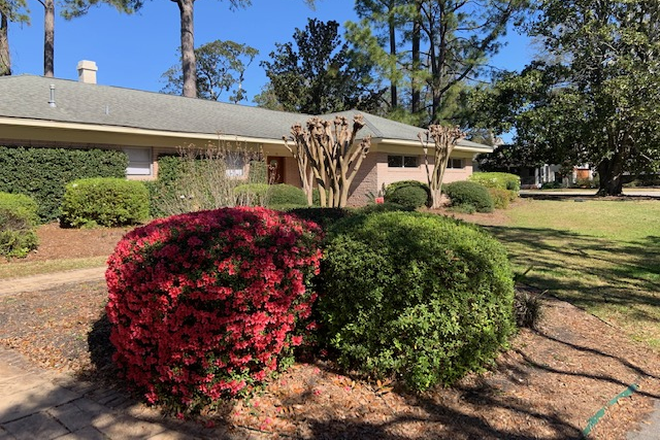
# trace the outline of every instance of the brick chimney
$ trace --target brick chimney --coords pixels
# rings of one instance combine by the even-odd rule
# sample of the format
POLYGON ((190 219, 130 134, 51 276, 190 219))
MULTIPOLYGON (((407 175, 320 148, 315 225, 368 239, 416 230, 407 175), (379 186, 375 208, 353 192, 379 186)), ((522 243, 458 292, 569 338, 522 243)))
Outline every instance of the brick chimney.
POLYGON ((77 68, 78 73, 79 77, 79 81, 84 83, 95 84, 97 83, 96 72, 99 70, 95 62, 86 60, 83 60, 78 63, 77 68))

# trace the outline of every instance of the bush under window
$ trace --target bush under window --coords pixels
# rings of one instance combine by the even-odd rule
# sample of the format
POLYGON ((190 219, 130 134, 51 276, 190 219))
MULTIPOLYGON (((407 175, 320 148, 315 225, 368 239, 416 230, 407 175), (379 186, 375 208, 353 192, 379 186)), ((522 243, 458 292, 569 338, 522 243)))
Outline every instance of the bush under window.
POLYGON ((486 187, 478 183, 467 181, 459 181, 444 185, 442 189, 450 200, 450 206, 462 209, 474 208, 477 212, 492 212, 494 209, 494 202, 486 187))
POLYGON ((149 216, 149 193, 146 187, 142 182, 111 178, 93 178, 76 180, 68 184, 63 198, 61 210, 61 225, 67 227, 79 227, 102 226, 110 227, 137 224, 147 220, 149 216))

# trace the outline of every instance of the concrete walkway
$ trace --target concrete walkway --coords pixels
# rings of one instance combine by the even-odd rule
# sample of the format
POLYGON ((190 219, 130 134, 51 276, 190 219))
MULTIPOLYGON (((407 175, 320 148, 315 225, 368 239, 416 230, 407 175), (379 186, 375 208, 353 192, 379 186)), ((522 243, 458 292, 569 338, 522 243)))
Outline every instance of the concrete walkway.
POLYGON ((0 280, 0 297, 30 291, 30 292, 46 290, 62 285, 84 282, 103 280, 105 276, 106 267, 96 267, 98 268, 83 269, 61 272, 53 274, 45 274, 19 278, 0 280))

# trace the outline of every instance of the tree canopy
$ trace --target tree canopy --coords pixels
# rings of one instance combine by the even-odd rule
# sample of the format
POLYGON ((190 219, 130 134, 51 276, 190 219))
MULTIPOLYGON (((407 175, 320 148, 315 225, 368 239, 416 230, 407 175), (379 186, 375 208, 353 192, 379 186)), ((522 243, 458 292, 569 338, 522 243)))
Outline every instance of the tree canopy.
POLYGON ((618 195, 622 193, 623 174, 657 170, 660 158, 660 4, 653 0, 541 0, 535 19, 529 27, 529 34, 540 38, 549 56, 533 62, 519 74, 504 73, 492 91, 476 95, 476 105, 491 109, 492 122, 499 125, 500 130, 515 128, 515 142, 519 147, 531 150, 535 158, 543 157, 547 163, 591 164, 598 171, 600 184, 598 195, 618 195))
POLYGON ((264 91, 267 96, 255 98, 257 102, 289 111, 313 114, 322 114, 355 108, 367 111, 375 111, 379 106, 382 92, 372 74, 372 65, 358 53, 351 51, 348 44, 342 41, 338 33, 339 25, 336 21, 325 22, 310 18, 304 30, 296 29, 293 35, 293 42, 283 43, 276 43, 276 50, 270 54, 271 60, 261 62, 270 81, 264 91))
MULTIPOLYGON (((245 72, 259 51, 249 46, 231 41, 216 40, 201 46, 195 50, 197 77, 197 97, 210 100, 219 100, 223 92, 230 92, 229 101, 236 103, 246 99, 246 91, 242 87, 245 72)), ((162 91, 169 94, 181 94, 183 83, 183 76, 180 64, 170 67, 162 76, 166 83, 162 91)))
POLYGON ((499 51, 501 38, 506 33, 507 25, 527 8, 527 0, 480 0, 476 1, 452 0, 358 0, 355 5, 362 22, 348 24, 348 38, 379 67, 379 71, 390 83, 390 112, 400 119, 402 114, 413 114, 413 122, 423 126, 436 122, 445 121, 452 118, 452 109, 462 88, 481 74, 481 70, 487 66, 488 57, 499 51))

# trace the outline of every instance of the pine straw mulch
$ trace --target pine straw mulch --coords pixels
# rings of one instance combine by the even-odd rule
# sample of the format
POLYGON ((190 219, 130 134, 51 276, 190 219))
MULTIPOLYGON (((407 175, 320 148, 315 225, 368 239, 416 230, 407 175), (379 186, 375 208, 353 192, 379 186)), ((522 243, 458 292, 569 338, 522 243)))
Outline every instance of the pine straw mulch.
MULTIPOLYGON (((216 412, 203 416, 210 427, 203 431, 204 436, 215 438, 235 427, 265 438, 446 439, 579 439, 589 420, 612 399, 632 384, 640 385, 638 391, 608 408, 593 430, 590 438, 611 440, 622 439, 652 410, 652 398, 660 398, 660 356, 643 345, 630 340, 618 329, 564 302, 545 296, 544 318, 536 331, 524 329, 513 339, 509 350, 501 355, 494 366, 483 375, 471 375, 453 387, 436 389, 419 397, 403 393, 391 384, 362 381, 340 374, 327 362, 297 363, 250 399, 229 403, 216 412)), ((20 352, 36 365, 55 371, 72 373, 105 386, 121 386, 108 359, 111 348, 107 339, 108 325, 103 312, 107 292, 103 283, 86 283, 37 292, 0 297, 0 345, 20 352)))

